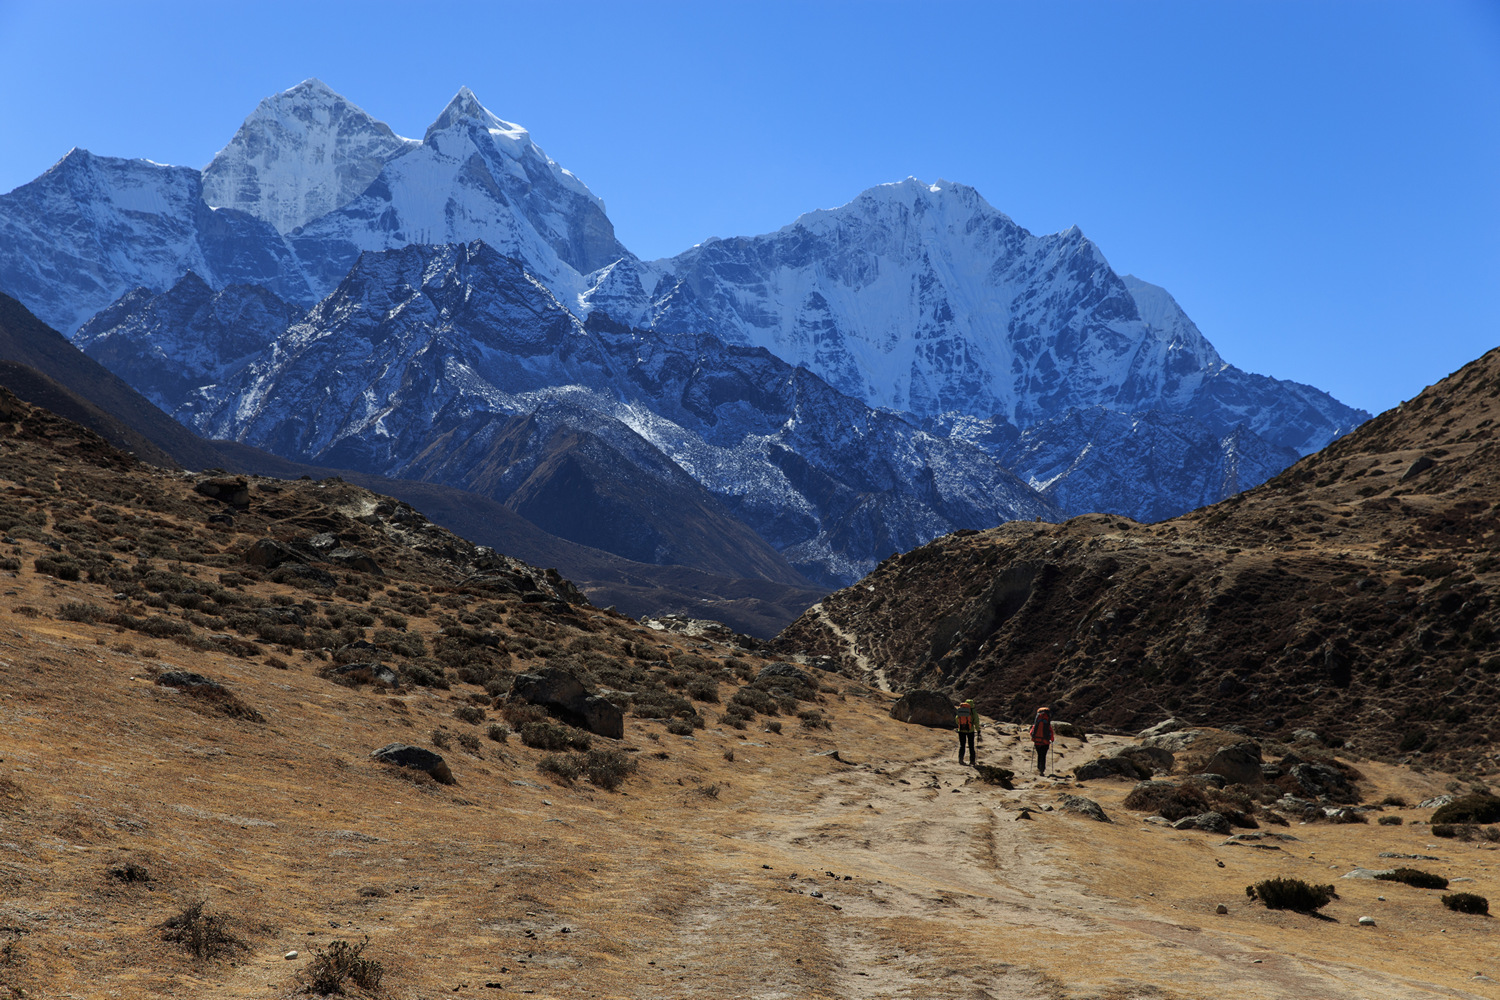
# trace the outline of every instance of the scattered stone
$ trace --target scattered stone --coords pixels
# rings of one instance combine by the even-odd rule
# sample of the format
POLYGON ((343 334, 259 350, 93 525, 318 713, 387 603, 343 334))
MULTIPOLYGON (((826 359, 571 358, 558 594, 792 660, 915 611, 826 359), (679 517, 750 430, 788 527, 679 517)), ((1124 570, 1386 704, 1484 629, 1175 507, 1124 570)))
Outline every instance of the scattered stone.
POLYGON ((1323 741, 1322 737, 1314 730, 1304 728, 1295 730, 1292 734, 1292 742, 1297 743, 1316 743, 1321 745, 1323 741))
POLYGON ((1154 772, 1167 773, 1171 771, 1175 763, 1175 755, 1170 751, 1160 747, 1150 746, 1131 746, 1119 750, 1116 755, 1138 761, 1148 767, 1154 772))
POLYGON ((1183 780, 1187 783, 1210 786, 1216 789, 1222 789, 1232 782, 1222 774, 1206 772, 1188 776, 1183 780))
POLYGON ((1222 775, 1230 784, 1254 784, 1261 780, 1262 755, 1260 746, 1252 741, 1246 741, 1221 748, 1213 754, 1203 768, 1204 772, 1222 775))
POLYGON ((931 728, 952 729, 956 707, 947 695, 939 692, 926 690, 915 690, 906 693, 891 707, 890 717, 909 724, 925 726, 931 728))
POLYGON ((1436 460, 1428 455, 1422 455, 1413 461, 1401 477, 1399 481, 1403 483, 1430 469, 1436 464, 1436 460))
POLYGON ((821 891, 815 889, 809 892, 809 895, 816 898, 823 898, 821 891))
POLYGON ((1063 794, 1059 801, 1064 810, 1082 815, 1100 822, 1111 822, 1098 803, 1085 797, 1063 794))
POLYGON ((1357 801, 1357 794, 1343 773, 1336 768, 1323 763, 1296 763, 1290 767, 1288 772, 1297 783, 1303 792, 1312 797, 1347 803, 1357 801))
POLYGON ((1416 854, 1396 852, 1382 852, 1378 855, 1380 858, 1399 859, 1422 860, 1429 861, 1441 861, 1439 857, 1422 854, 1416 854))
POLYGON ((1375 926, 1376 923, 1373 917, 1367 916, 1362 916, 1358 918, 1358 924, 1361 926, 1375 926))
POLYGON ((1204 735, 1203 730, 1182 730, 1143 738, 1142 745, 1161 748, 1176 753, 1183 751, 1200 737, 1204 735))
POLYGON ((376 683, 395 688, 401 683, 398 675, 390 668, 378 662, 371 661, 328 666, 319 671, 320 676, 347 684, 376 683))
POLYGON ((1360 879, 1373 880, 1381 875, 1388 874, 1395 869, 1391 869, 1377 870, 1360 867, 1356 867, 1349 872, 1339 877, 1349 879, 1360 879))
POLYGON ((1191 830, 1195 829, 1213 833, 1228 834, 1231 829, 1228 819, 1220 813, 1211 811, 1196 816, 1186 817, 1171 824, 1174 830, 1191 830))
POLYGON ((1455 796, 1451 794, 1444 794, 1431 798, 1429 798, 1418 803, 1418 808, 1429 809, 1427 808, 1436 809, 1449 804, 1455 800, 1455 796))
POLYGON ((326 560, 341 569, 355 571, 371 575, 384 576, 383 571, 371 553, 361 549, 346 547, 341 547, 334 549, 326 554, 326 560))
POLYGON ((270 538, 261 537, 249 546, 242 557, 244 562, 253 566, 269 569, 273 569, 286 563, 299 561, 302 557, 289 546, 270 538))
POLYGON ((1144 818, 1143 822, 1149 823, 1156 825, 1169 827, 1172 825, 1172 821, 1161 815, 1152 815, 1144 818))
POLYGON ((1124 778, 1133 781, 1149 778, 1151 774, 1150 766, 1122 755, 1102 757, 1085 762, 1073 769, 1074 778, 1079 781, 1086 781, 1117 777, 1124 778))
POLYGON ((1139 738, 1145 739, 1177 732, 1185 728, 1185 724, 1175 718, 1169 718, 1159 723, 1141 731, 1137 734, 1139 738))
POLYGON ((444 784, 453 784, 454 780, 451 770, 442 756, 432 751, 399 743, 392 743, 373 751, 369 756, 380 762, 423 771, 429 774, 436 780, 444 784))
POLYGON ((1216 906, 1215 912, 1220 915, 1228 914, 1229 911, 1227 905, 1221 903, 1216 906))
POLYGON ((298 958, 300 954, 295 950, 291 950, 285 953, 284 958, 286 960, 294 960, 298 958))
POLYGON ((194 486, 194 490, 203 495, 237 507, 247 507, 250 501, 249 483, 242 477, 216 477, 197 481, 194 486))
POLYGON ((512 684, 510 695, 512 699, 542 706, 566 722, 607 738, 620 739, 624 735, 623 711, 605 698, 587 693, 581 681, 561 668, 549 667, 537 672, 517 675, 512 684))

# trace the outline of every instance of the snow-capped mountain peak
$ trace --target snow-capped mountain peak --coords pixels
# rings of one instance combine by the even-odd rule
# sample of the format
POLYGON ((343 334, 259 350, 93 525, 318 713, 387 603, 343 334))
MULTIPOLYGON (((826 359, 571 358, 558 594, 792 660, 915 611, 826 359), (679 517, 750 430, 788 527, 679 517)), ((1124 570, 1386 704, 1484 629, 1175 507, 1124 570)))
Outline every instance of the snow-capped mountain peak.
POLYGON ((421 145, 418 141, 402 137, 315 78, 261 101, 230 141, 203 171, 203 197, 210 206, 237 208, 273 224, 280 233, 288 233, 354 199, 368 187, 388 162, 421 145))

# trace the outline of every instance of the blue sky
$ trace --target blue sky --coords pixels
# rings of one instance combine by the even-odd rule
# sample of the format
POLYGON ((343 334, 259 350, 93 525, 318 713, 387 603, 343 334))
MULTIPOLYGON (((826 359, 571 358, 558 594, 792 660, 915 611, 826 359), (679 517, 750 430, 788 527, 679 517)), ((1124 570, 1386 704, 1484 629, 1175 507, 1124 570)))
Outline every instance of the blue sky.
POLYGON ((204 166, 261 98, 315 75, 403 135, 418 137, 460 85, 469 85, 495 114, 529 127, 536 142, 604 198, 621 240, 642 257, 668 256, 708 237, 770 232, 810 209, 842 205, 868 186, 909 176, 965 182, 1034 233, 1080 225, 1118 269, 1167 287, 1229 362, 1256 372, 1310 383, 1378 413, 1500 343, 1500 2, 1414 2, 804 3, 499 3, 432 6, 407 3, 57 3, 0 1, 0 192, 29 181, 75 145, 102 154, 204 166))

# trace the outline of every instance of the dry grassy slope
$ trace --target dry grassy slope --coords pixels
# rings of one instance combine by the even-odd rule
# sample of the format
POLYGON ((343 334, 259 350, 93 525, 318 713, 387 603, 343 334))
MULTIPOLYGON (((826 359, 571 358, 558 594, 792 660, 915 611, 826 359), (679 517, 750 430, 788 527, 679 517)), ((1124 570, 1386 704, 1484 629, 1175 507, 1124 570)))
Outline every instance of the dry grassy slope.
MULTIPOLYGON (((818 709, 833 727, 730 728, 722 704, 694 703, 707 724, 689 737, 670 735, 664 722, 629 716, 623 741, 596 741, 637 759, 640 769, 617 791, 559 782, 538 769, 543 752, 487 739, 453 712, 490 701, 479 684, 548 658, 573 656, 598 674, 633 678, 639 691, 683 671, 721 679, 726 697, 757 661, 731 646, 650 631, 615 615, 476 585, 470 547, 347 483, 254 481, 250 507, 230 524, 205 522, 222 507, 192 492, 192 480, 133 465, 86 432, 0 395, 0 518, 6 531, 0 575, 0 995, 38 997, 289 997, 301 995, 311 956, 337 940, 363 941, 385 970, 381 996, 804 997, 1190 998, 1232 991, 1240 998, 1491 996, 1500 958, 1487 919, 1446 912, 1429 891, 1346 882, 1324 921, 1246 903, 1244 884, 1279 874, 1319 881, 1390 851, 1440 855, 1425 866, 1493 898, 1500 889, 1494 854, 1472 844, 1430 842, 1423 826, 1306 826, 1279 852, 1220 846, 1222 838, 1145 826, 1118 807, 1128 785, 1101 782, 1084 789, 1117 818, 1111 826, 1054 811, 1017 821, 1019 805, 1045 809, 1068 783, 1025 778, 1013 793, 980 783, 950 759, 949 735, 891 722, 886 695, 825 676, 818 709), (294 542, 317 528, 370 548, 388 569, 384 578, 335 570, 334 588, 279 583, 238 560, 249 540, 269 534, 294 542), (446 669, 451 687, 342 688, 319 676, 318 644, 335 633, 383 642, 387 663, 446 669), (161 922, 202 900, 247 946, 217 961, 196 961, 161 936, 161 922), (397 740, 428 746, 445 732, 457 785, 417 784, 368 761, 370 749, 397 740), (195 670, 223 682, 262 722, 152 683, 167 668, 195 670), (78 565, 77 581, 37 573, 35 560, 78 565), (122 884, 107 873, 132 863, 152 881, 122 884), (257 626, 311 605, 298 628, 257 626), (383 634, 359 615, 406 623, 383 634), (405 656, 419 635, 432 656, 405 656)), ((1364 764, 1367 799, 1398 792, 1414 802, 1445 787, 1446 776, 1364 764)), ((1021 734, 1000 726, 980 746, 990 763, 1021 763, 1021 734)), ((1059 747, 1063 767, 1126 741, 1099 737, 1059 747)), ((563 595, 565 589, 512 564, 493 577, 563 595)))
POLYGON ((980 708, 1020 720, 1042 702, 1057 706, 1062 716, 1118 728, 1138 728, 1170 714, 1219 725, 1237 723, 1273 733, 1307 726, 1347 740, 1363 752, 1416 757, 1414 751, 1471 767, 1491 759, 1500 736, 1493 710, 1500 692, 1500 520, 1500 456, 1493 423, 1500 414, 1500 351, 1494 351, 1258 488, 1173 520, 1147 526, 1105 514, 1084 516, 1059 525, 1011 523, 983 533, 956 534, 887 561, 860 583, 827 598, 782 634, 783 646, 836 656, 856 676, 882 670, 896 687, 935 686, 978 697, 980 708))

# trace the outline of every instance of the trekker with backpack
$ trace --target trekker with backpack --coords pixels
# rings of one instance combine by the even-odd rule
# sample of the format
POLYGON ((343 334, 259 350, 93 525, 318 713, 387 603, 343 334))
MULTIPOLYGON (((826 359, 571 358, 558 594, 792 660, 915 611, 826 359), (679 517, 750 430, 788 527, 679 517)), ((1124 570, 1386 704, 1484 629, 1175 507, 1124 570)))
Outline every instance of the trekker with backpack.
POLYGON ((967 743, 969 753, 969 763, 973 766, 978 766, 975 745, 979 730, 979 718, 973 707, 972 700, 966 699, 958 706, 955 718, 955 725, 959 739, 959 749, 958 760, 960 764, 964 764, 964 751, 967 743))
POLYGON ((1034 723, 1030 730, 1030 735, 1036 751, 1038 775, 1046 775, 1046 761, 1048 750, 1054 739, 1049 709, 1045 706, 1038 708, 1034 723))

